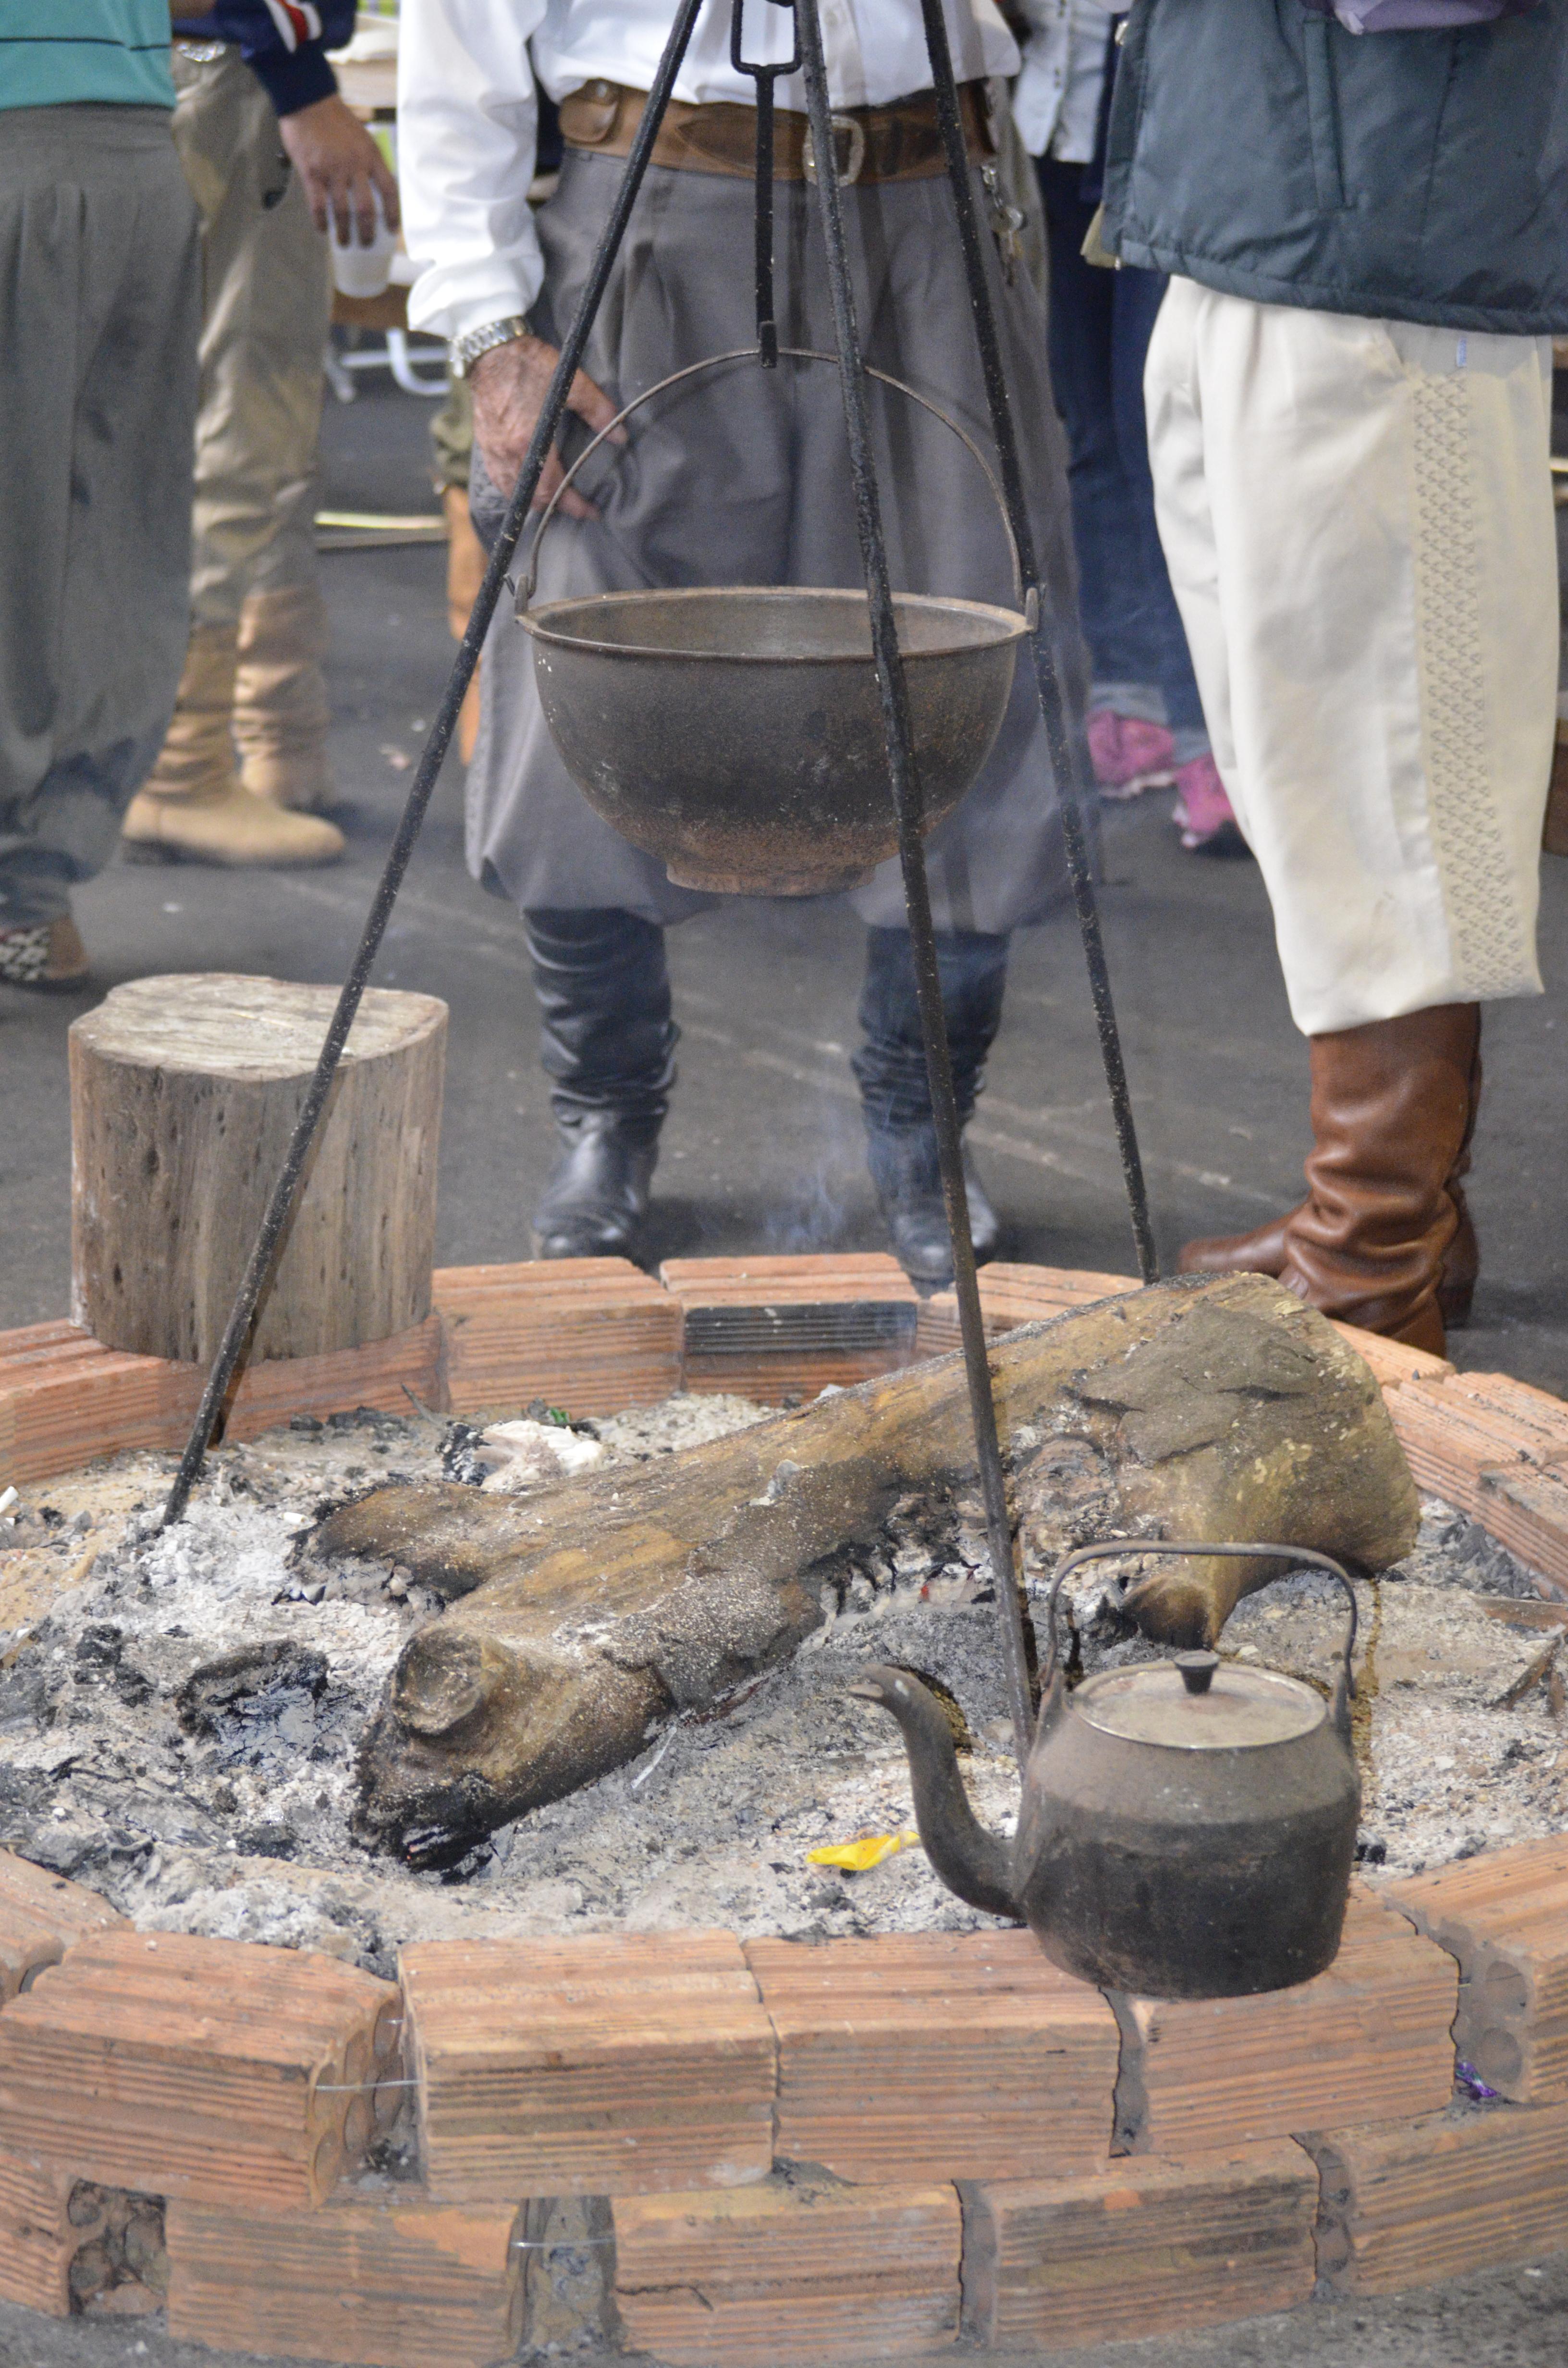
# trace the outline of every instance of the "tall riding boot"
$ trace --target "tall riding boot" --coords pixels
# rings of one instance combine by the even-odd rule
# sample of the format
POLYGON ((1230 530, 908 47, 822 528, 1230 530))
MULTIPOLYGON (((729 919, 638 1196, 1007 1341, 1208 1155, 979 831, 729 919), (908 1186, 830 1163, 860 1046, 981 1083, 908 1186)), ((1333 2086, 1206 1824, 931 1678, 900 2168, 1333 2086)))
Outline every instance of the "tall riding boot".
POLYGON ((241 779, 245 789, 282 808, 314 814, 332 802, 334 792, 326 755, 330 713, 322 663, 328 635, 325 606, 317 585, 311 583, 248 595, 241 614, 233 727, 241 759, 241 779))
POLYGON ((674 1053, 679 1033, 673 1022, 663 930, 617 907, 529 912, 524 915, 541 1017, 542 1064, 552 1082, 551 1100, 563 1149, 534 1221, 536 1254, 542 1258, 629 1254, 646 1212, 660 1131, 676 1077, 674 1053))
MULTIPOLYGON (((951 1282, 953 1269, 916 994, 912 943, 907 929, 869 928, 867 964, 859 1016, 864 1040, 851 1062, 861 1090, 869 1170, 898 1259, 914 1282, 939 1288, 951 1282)), ((1000 1024, 1009 942, 1006 936, 946 931, 937 937, 937 959, 960 1129, 972 1118, 987 1057, 1000 1024)), ((996 1256, 1000 1225, 966 1149, 964 1162, 971 1240, 978 1263, 996 1256)))
POLYGON ((1457 1003, 1314 1038, 1312 1042, 1313 1149, 1306 1164, 1309 1197, 1287 1222, 1281 1282, 1324 1314, 1439 1355, 1446 1342, 1437 1297, 1445 1259, 1459 1226, 1449 1185, 1464 1154, 1470 1127, 1479 1025, 1477 1007, 1457 1003))
POLYGON ((244 786, 237 777, 232 728, 238 656, 237 628, 218 624, 193 627, 175 713, 155 767, 127 809, 121 827, 125 851, 132 860, 187 860, 223 867, 293 868, 335 861, 344 852, 345 839, 334 825, 319 817, 287 812, 244 786))
MULTIPOLYGON (((1437 1297, 1438 1311, 1447 1330, 1461 1329, 1468 1322, 1479 1270, 1479 1245, 1461 1182, 1471 1167, 1471 1147, 1479 1110, 1483 1076, 1480 1045, 1480 1006, 1471 1006, 1475 1015, 1475 1049, 1469 1077, 1467 1125, 1457 1160, 1445 1186, 1458 1218, 1455 1233, 1445 1257, 1437 1297)), ((1244 1234, 1189 1241, 1179 1254, 1178 1269, 1181 1273, 1211 1275, 1246 1271, 1280 1277, 1286 1265, 1286 1232, 1304 1204, 1244 1234)))

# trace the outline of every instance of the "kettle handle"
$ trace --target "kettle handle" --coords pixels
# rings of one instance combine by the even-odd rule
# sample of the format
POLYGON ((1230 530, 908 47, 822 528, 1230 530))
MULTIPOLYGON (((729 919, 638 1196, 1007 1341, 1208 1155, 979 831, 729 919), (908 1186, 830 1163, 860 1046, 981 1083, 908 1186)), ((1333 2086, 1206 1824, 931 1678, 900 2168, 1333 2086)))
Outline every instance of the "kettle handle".
MULTIPOLYGON (((531 543, 521 589, 517 591, 516 615, 521 621, 532 600, 537 580, 539 547, 561 501, 580 469, 633 413, 672 386, 724 363, 760 359, 759 347, 744 347, 712 355, 669 374, 627 403, 606 427, 597 433, 564 472, 562 478, 545 507, 531 543)), ((950 430, 965 447, 982 473, 995 503, 1010 556, 1015 597, 1030 632, 1037 628, 1040 595, 1037 588, 1025 589, 1019 550, 996 475, 978 444, 956 418, 910 384, 868 364, 863 375, 908 398, 950 430)), ((837 365, 837 357, 812 349, 778 347, 779 359, 837 365)))
POLYGON ((1057 1674, 1058 1653, 1057 1600, 1063 1582, 1078 1567, 1095 1560, 1126 1556, 1131 1554, 1189 1556, 1273 1557, 1287 1560, 1294 1566, 1319 1569, 1337 1579, 1349 1600, 1347 1629, 1334 1708, 1335 1724, 1343 1729, 1347 1725, 1347 1703, 1357 1693, 1352 1663, 1358 1634, 1358 1611, 1353 1585, 1341 1564, 1324 1554, 1296 1546, 1264 1543, 1171 1542, 1125 1538, 1098 1542, 1069 1552, 1056 1565, 1048 1595, 1048 1657, 1041 1679, 1041 1692, 1048 1695, 1057 1674))

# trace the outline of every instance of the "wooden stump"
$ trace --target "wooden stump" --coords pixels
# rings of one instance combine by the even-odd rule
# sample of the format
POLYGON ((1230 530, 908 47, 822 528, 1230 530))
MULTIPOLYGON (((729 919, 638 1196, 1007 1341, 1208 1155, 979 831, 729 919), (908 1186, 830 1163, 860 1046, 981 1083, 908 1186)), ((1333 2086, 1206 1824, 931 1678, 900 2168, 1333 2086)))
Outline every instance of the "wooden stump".
MULTIPOLYGON (((336 1001, 336 989, 212 973, 141 980, 119 986, 69 1031, 73 1129, 73 1300, 74 1315, 108 1348, 204 1364, 215 1352, 336 1001)), ((369 990, 358 1013, 253 1337, 252 1359, 317 1356, 383 1338, 418 1325, 428 1315, 447 1007, 427 996, 369 990)))

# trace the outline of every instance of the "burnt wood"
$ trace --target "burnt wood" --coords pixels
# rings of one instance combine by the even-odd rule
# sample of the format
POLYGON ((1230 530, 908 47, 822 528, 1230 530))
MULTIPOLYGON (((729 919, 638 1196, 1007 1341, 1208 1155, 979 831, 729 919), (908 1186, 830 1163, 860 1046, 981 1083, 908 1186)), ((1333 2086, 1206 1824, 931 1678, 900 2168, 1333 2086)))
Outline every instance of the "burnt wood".
MULTIPOLYGON (((600 1470, 523 1498, 489 1497, 458 1486, 382 1488, 327 1517, 305 1543, 316 1558, 358 1556, 397 1562, 457 1602, 406 1645, 361 1750, 361 1837, 429 1865, 451 1861, 487 1830, 625 1763, 672 1713, 706 1710, 790 1654, 824 1618, 812 1566, 846 1544, 873 1542, 901 1493, 960 1488, 973 1479, 974 1452, 961 1359, 953 1355, 888 1375, 646 1468, 600 1470)), ((1410 1550, 1419 1517, 1415 1491, 1372 1372, 1321 1317, 1266 1277, 1163 1283, 1013 1334, 990 1352, 1002 1440, 1026 1546, 1043 1557, 1091 1535, 1265 1537, 1317 1548, 1360 1568, 1379 1568, 1410 1550)), ((1146 1633, 1178 1645, 1209 1645, 1237 1600, 1278 1565, 1240 1559, 1153 1567, 1126 1598, 1146 1633)))

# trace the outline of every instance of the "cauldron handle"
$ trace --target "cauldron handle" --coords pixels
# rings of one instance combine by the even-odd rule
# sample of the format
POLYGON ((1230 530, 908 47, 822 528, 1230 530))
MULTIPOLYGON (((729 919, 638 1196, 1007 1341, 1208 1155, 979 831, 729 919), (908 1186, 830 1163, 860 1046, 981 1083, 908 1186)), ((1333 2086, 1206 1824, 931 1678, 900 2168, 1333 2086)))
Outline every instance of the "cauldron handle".
MULTIPOLYGON (((544 509, 533 537, 515 613, 520 618, 527 611, 535 591, 539 548, 545 530, 578 471, 634 412, 664 392, 687 379, 730 362, 762 359, 759 347, 747 347, 711 356, 668 374, 621 408, 605 427, 597 433, 569 466, 544 509)), ((962 442, 983 475, 997 507, 1011 558, 1015 598, 1030 632, 1038 622, 1038 594, 1033 588, 1025 598, 1019 552, 1003 495, 992 467, 969 432, 949 413, 905 382, 867 364, 865 375, 906 396, 945 426, 962 442)), ((779 347, 779 358, 837 365, 837 357, 810 349, 779 347)))
POLYGON ((1352 1663, 1358 1635, 1358 1610, 1354 1587, 1341 1564, 1324 1554, 1297 1546, 1263 1543, 1169 1542, 1128 1538, 1098 1542, 1072 1551, 1061 1558, 1054 1570, 1048 1596, 1048 1655, 1041 1679, 1042 1701, 1049 1699, 1058 1669, 1057 1603, 1063 1582, 1077 1567, 1097 1559, 1124 1558, 1130 1554, 1248 1557, 1263 1556, 1288 1560, 1295 1566, 1320 1569, 1337 1580, 1346 1592, 1348 1602, 1348 1622, 1334 1709, 1335 1724, 1343 1730, 1348 1725, 1348 1702, 1357 1693, 1352 1663))

